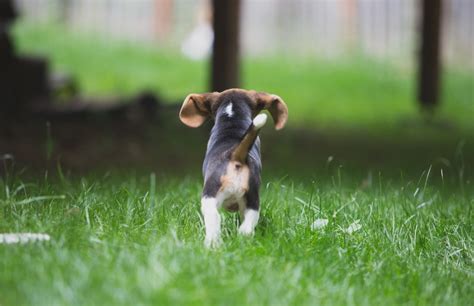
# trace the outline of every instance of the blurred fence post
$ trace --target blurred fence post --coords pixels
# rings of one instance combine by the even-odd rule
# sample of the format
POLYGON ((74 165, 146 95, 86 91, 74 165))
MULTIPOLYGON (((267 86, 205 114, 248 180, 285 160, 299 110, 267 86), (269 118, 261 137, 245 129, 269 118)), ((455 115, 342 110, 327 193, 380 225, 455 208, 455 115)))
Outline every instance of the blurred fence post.
POLYGON ((441 10, 442 12, 441 0, 422 0, 421 17, 420 45, 419 60, 418 85, 418 99, 422 108, 429 110, 434 108, 438 103, 440 87, 440 49, 441 43, 440 39, 441 31, 441 10))
POLYGON ((347 48, 352 52, 357 45, 357 41, 356 36, 359 35, 358 30, 358 22, 357 18, 358 10, 358 4, 357 0, 344 0, 341 4, 343 5, 342 8, 344 24, 344 36, 345 43, 347 48))
POLYGON ((71 22, 72 14, 72 4, 73 6, 72 0, 63 0, 58 2, 59 10, 59 21, 64 24, 67 24, 71 22))
POLYGON ((230 88, 239 86, 239 29, 240 7, 240 0, 213 0, 213 21, 214 37, 211 73, 211 91, 221 91, 230 88))
POLYGON ((17 16, 13 3, 13 1, 1 1, 0 4, 0 120, 5 120, 4 116, 7 117, 14 107, 15 99, 14 84, 12 76, 12 68, 15 63, 15 55, 13 41, 9 33, 10 24, 12 23, 17 16))
POLYGON ((154 18, 155 23, 154 27, 156 35, 159 41, 166 41, 171 31, 173 20, 173 0, 154 0, 154 9, 155 13, 154 18))

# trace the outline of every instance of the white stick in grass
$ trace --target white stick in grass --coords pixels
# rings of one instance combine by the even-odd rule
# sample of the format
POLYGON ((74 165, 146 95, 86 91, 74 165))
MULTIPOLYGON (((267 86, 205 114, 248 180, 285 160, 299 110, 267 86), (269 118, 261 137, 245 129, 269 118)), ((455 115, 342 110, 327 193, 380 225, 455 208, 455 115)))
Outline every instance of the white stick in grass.
POLYGON ((51 237, 47 234, 39 233, 3 233, 5 234, 0 234, 0 244, 19 244, 17 243, 23 244, 31 242, 44 241, 49 241, 51 237))

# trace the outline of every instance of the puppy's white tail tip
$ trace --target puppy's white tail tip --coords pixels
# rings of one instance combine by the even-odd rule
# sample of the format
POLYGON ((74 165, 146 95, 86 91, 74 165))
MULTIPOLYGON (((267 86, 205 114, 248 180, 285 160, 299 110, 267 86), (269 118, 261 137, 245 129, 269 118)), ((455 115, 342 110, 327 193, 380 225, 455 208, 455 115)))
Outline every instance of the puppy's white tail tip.
POLYGON ((258 129, 262 128, 265 124, 267 120, 267 115, 265 114, 258 114, 253 120, 253 125, 258 129))

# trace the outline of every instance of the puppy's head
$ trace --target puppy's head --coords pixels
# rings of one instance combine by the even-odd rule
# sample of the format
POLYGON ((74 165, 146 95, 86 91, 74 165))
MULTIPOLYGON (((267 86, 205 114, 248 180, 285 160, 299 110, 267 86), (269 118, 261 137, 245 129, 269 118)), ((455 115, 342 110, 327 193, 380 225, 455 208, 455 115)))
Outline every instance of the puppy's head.
POLYGON ((208 118, 214 118, 221 106, 224 106, 226 101, 231 101, 234 103, 244 103, 250 108, 253 117, 263 110, 267 110, 271 115, 274 121, 276 130, 282 129, 286 124, 288 116, 288 110, 286 104, 279 96, 275 95, 251 90, 235 89, 230 89, 219 93, 218 92, 199 94, 189 94, 184 101, 179 114, 180 120, 189 127, 198 127, 204 123, 208 118))

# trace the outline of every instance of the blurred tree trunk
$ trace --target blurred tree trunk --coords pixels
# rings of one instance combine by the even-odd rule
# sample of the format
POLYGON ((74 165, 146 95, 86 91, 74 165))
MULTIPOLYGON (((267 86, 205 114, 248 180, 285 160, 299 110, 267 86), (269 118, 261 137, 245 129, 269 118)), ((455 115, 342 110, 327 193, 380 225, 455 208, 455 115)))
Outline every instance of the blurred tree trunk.
POLYGON ((238 87, 240 75, 239 70, 239 29, 240 7, 240 0, 213 0, 213 21, 214 37, 211 72, 211 91, 221 91, 229 88, 238 87))
POLYGON ((10 114, 15 106, 15 96, 13 76, 14 76, 14 72, 12 68, 15 64, 15 53, 13 43, 9 30, 11 23, 13 22, 17 15, 12 1, 6 0, 2 0, 0 3, 0 121, 4 121, 10 117, 10 114))
POLYGON ((442 9, 441 0, 422 0, 420 43, 421 47, 419 55, 418 91, 418 99, 423 109, 432 110, 438 103, 440 87, 440 52, 441 44, 440 40, 441 30, 441 13, 442 9))
POLYGON ((16 52, 14 46, 14 41, 9 33, 10 27, 16 17, 16 12, 13 0, 0 0, 0 118, 0 122, 11 120, 14 116, 25 112, 33 103, 37 103, 41 100, 47 100, 50 94, 48 84, 48 65, 47 61, 41 58, 23 55, 19 56, 16 52))

